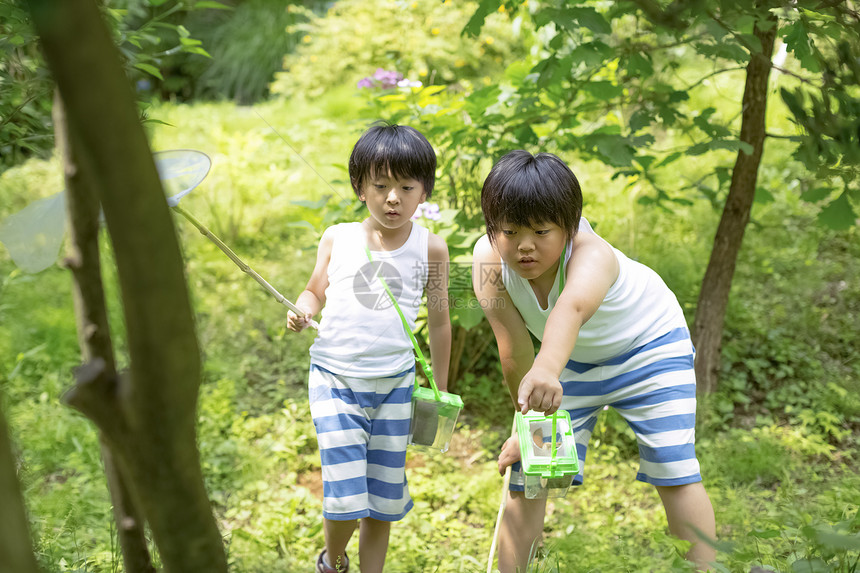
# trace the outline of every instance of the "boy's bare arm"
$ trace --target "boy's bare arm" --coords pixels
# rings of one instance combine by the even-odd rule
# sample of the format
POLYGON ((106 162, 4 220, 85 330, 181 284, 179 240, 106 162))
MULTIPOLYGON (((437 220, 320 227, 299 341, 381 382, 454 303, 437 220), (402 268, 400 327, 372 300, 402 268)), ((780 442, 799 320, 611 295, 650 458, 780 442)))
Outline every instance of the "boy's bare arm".
POLYGON ((524 377, 519 390, 518 403, 522 412, 532 409, 552 414, 561 404, 562 391, 559 378, 572 353, 581 327, 596 311, 618 276, 619 269, 616 257, 610 246, 596 235, 583 233, 576 236, 570 261, 566 270, 566 282, 562 294, 548 318, 544 330, 553 336, 544 336, 541 346, 532 368, 524 377))
POLYGON ((501 259, 485 236, 475 245, 473 262, 473 288, 496 338, 503 375, 515 408, 517 408, 517 398, 520 381, 532 365, 535 357, 533 343, 524 322, 503 285, 501 278, 501 259))
POLYGON ((324 232, 319 244, 316 263, 311 276, 304 290, 296 300, 296 306, 304 310, 305 314, 301 317, 289 310, 288 315, 288 328, 296 332, 301 331, 309 325, 311 318, 321 310, 325 303, 325 291, 328 286, 328 267, 331 256, 333 240, 330 228, 324 232))
POLYGON ((443 239, 431 233, 429 238, 428 259, 429 263, 427 287, 429 344, 431 357, 431 363, 436 384, 440 390, 447 391, 449 366, 451 351, 451 328, 448 295, 449 259, 448 248, 443 239))

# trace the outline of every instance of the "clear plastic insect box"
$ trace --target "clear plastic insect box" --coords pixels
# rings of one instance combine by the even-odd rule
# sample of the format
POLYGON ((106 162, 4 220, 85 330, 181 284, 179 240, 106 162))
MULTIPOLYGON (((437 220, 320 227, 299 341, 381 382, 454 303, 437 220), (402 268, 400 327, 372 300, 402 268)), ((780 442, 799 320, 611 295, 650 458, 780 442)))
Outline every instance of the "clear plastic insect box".
POLYGON ((516 426, 524 475, 525 497, 530 499, 565 496, 573 478, 579 472, 574 436, 568 411, 561 410, 550 416, 531 411, 524 415, 516 413, 516 426))
POLYGON ((434 383, 432 388, 422 387, 415 388, 412 399, 412 417, 408 441, 409 445, 421 448, 443 452, 447 451, 460 412, 463 406, 463 402, 460 396, 437 390, 434 383))

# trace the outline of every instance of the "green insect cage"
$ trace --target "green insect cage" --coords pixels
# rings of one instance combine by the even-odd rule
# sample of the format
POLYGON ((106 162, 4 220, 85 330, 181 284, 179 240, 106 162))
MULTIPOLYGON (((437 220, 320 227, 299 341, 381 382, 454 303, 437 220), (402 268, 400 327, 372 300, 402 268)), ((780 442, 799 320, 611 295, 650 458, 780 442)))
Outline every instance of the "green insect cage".
POLYGON ((569 414, 566 410, 561 410, 549 416, 532 411, 524 415, 519 412, 515 413, 515 420, 523 470, 525 497, 530 499, 565 496, 573 478, 579 471, 575 442, 569 414))

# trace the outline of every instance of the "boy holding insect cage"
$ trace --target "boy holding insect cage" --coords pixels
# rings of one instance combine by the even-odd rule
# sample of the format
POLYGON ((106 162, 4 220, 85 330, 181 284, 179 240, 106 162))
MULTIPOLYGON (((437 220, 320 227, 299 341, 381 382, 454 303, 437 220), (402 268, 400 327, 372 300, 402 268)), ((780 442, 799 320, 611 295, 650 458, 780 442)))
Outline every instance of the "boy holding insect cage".
MULTIPOLYGON (((580 473, 573 478, 573 485, 581 484, 588 443, 600 411, 607 406, 615 408, 635 432, 640 452, 640 469, 636 479, 656 486, 666 512, 670 532, 692 544, 686 557, 704 571, 715 558, 714 548, 698 534, 715 538, 714 512, 700 477, 694 446, 696 399, 695 388, 694 351, 683 313, 673 293, 653 270, 630 259, 596 235, 582 216, 582 197, 578 181, 568 166, 553 154, 514 151, 504 156, 492 169, 483 186, 481 200, 488 233, 474 246, 473 287, 495 335, 505 380, 517 410, 526 413, 529 409, 551 414, 560 408, 568 411, 575 432, 580 473), (530 332, 542 343, 536 356, 530 332)), ((500 473, 513 464, 510 490, 500 536, 499 570, 503 573, 526 570, 531 549, 542 535, 546 499, 525 499, 517 438, 506 440, 499 458, 500 473)))
POLYGON ((326 546, 317 559, 316 573, 346 573, 350 567, 345 548, 358 525, 360 570, 364 573, 382 572, 392 522, 401 520, 412 507, 405 475, 406 446, 409 433, 415 373, 413 346, 403 324, 413 330, 422 296, 428 295, 428 329, 433 372, 439 390, 446 390, 451 334, 447 300, 448 252, 445 241, 410 220, 420 204, 431 195, 435 183, 436 155, 429 143, 417 130, 405 126, 374 124, 358 139, 349 161, 350 182, 359 199, 366 204, 369 215, 363 222, 336 225, 325 230, 319 245, 316 266, 296 304, 305 314, 288 313, 288 327, 297 333, 309 325, 312 317, 322 309, 319 335, 310 349, 309 398, 321 455, 324 491, 323 511, 326 546), (402 322, 380 279, 383 275, 404 315, 402 322))

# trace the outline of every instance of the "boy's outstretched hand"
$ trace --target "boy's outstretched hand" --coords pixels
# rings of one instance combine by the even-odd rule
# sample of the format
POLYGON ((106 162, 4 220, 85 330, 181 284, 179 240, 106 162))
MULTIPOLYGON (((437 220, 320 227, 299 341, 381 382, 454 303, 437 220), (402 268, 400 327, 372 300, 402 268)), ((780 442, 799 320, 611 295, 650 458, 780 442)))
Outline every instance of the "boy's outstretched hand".
POLYGON ((309 326, 310 326, 313 315, 309 313, 299 316, 292 311, 288 311, 287 316, 287 326, 291 331, 300 332, 309 326))
POLYGON ((506 468, 521 459, 521 455, 519 447, 518 436, 515 434, 504 442, 499 457, 498 464, 499 473, 504 476, 506 468))
POLYGON ((520 381, 518 392, 518 405, 522 414, 526 413, 531 409, 549 415, 557 411, 561 404, 563 393, 561 385, 556 375, 537 366, 533 366, 520 381))

